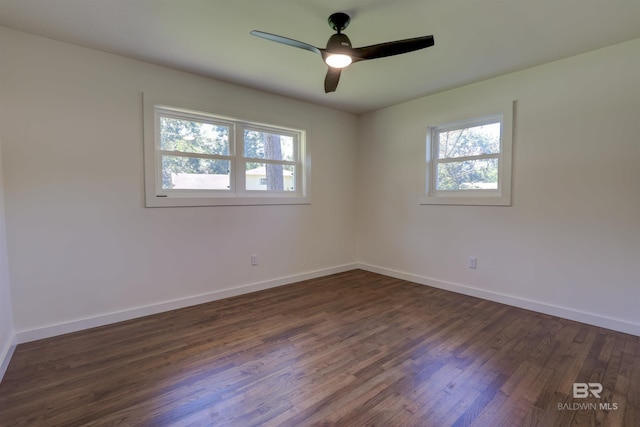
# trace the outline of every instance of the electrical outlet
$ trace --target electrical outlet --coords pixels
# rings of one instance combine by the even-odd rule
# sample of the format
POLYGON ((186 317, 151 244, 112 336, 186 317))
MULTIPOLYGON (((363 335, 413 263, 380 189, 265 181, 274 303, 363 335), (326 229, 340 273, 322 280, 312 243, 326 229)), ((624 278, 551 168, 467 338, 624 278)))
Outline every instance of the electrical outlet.
POLYGON ((477 267, 477 258, 475 257, 469 257, 468 262, 468 267, 471 269, 476 269, 477 267))
POLYGON ((258 258, 256 254, 252 254, 250 258, 251 260, 251 265, 253 266, 257 266, 258 264, 258 258))

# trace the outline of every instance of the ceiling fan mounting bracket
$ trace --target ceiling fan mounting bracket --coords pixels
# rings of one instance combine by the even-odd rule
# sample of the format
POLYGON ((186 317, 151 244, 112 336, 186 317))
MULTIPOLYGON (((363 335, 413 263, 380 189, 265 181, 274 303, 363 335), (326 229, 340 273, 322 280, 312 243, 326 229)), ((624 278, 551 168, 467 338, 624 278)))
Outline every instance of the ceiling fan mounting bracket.
POLYGON ((350 21, 350 16, 345 13, 341 12, 337 12, 330 15, 328 19, 329 26, 338 33, 341 33, 342 30, 346 29, 350 21))

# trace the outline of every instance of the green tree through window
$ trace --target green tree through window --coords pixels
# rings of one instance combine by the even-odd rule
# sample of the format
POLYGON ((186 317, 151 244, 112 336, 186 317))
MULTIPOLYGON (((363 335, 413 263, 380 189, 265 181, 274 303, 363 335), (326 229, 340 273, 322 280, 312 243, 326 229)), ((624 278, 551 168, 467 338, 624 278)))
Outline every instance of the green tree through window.
POLYGON ((186 173, 195 174, 229 174, 230 168, 228 160, 206 158, 193 156, 199 154, 229 156, 229 127, 210 123, 199 122, 170 117, 162 116, 160 122, 161 149, 175 155, 162 155, 162 180, 163 188, 172 189, 172 174, 186 173))
POLYGON ((490 189, 496 189, 498 184, 498 166, 497 155, 500 151, 500 123, 492 123, 484 125, 437 132, 438 151, 437 190, 490 189))

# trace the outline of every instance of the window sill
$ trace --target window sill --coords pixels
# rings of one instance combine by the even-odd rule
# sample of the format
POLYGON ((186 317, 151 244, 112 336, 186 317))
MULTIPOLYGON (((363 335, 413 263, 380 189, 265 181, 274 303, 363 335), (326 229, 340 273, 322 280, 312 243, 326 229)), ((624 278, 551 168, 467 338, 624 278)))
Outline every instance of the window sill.
POLYGON ((145 206, 148 208, 163 207, 197 207, 220 206, 248 206, 271 205, 307 205, 311 203, 310 197, 279 197, 275 196, 253 197, 213 197, 209 198, 197 197, 177 197, 147 197, 145 206))
POLYGON ((448 205, 481 206, 511 206, 511 201, 509 196, 498 196, 465 194, 464 196, 453 196, 449 195, 437 196, 425 196, 421 197, 419 203, 422 205, 448 205))

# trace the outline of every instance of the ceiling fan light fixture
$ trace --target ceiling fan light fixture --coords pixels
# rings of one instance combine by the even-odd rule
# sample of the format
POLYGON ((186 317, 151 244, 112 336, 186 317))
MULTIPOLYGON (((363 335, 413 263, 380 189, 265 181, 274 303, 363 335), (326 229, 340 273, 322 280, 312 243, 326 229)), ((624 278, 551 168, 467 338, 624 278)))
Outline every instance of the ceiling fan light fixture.
POLYGON ((330 54, 326 57, 325 61, 327 65, 333 68, 344 68, 352 63, 352 59, 349 55, 343 54, 330 54))

